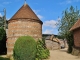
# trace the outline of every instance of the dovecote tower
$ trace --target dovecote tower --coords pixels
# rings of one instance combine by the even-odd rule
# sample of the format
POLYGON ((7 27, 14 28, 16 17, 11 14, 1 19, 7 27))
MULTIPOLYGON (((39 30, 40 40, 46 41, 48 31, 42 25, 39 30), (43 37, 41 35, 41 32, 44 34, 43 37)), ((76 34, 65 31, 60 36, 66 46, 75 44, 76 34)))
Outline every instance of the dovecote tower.
POLYGON ((29 6, 28 4, 24 3, 22 7, 18 10, 8 22, 8 33, 7 46, 7 54, 10 54, 8 55, 13 54, 13 50, 15 42, 17 39, 18 38, 21 36, 28 36, 26 35, 31 36, 36 40, 41 39, 42 39, 42 26, 43 22, 39 19, 29 6))

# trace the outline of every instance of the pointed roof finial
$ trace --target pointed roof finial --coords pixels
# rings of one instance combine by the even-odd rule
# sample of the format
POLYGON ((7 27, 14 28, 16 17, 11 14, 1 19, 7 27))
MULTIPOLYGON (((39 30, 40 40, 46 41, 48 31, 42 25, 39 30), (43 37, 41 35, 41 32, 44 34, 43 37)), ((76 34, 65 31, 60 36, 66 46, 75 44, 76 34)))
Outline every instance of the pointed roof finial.
POLYGON ((26 3, 26 0, 25 0, 24 5, 25 7, 26 3))
POLYGON ((25 4, 26 4, 26 0, 25 0, 25 4))

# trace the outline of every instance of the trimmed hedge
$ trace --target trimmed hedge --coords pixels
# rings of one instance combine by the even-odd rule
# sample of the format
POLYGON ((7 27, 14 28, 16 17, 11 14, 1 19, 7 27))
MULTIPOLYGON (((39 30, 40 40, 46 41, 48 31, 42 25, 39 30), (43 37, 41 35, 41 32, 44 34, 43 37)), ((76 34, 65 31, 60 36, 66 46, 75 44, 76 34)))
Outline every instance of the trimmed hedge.
POLYGON ((35 60, 36 52, 36 43, 34 39, 32 37, 28 36, 22 36, 20 37, 19 37, 15 43, 13 53, 14 60, 35 60))

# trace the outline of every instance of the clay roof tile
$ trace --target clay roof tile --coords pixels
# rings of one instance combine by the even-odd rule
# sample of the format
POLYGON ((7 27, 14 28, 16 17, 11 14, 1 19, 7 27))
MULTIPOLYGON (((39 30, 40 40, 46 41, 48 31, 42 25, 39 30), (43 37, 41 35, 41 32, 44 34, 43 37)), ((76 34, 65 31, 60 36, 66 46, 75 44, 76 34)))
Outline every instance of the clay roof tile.
POLYGON ((74 29, 80 28, 80 18, 72 27, 70 30, 71 31, 76 30, 74 29))
MULTIPOLYGON (((17 18, 21 19, 25 18, 29 19, 27 18, 38 20, 40 20, 32 10, 29 6, 28 4, 24 4, 12 17, 10 20, 19 19, 17 18)), ((41 22, 42 22, 42 21, 41 20, 41 22)))

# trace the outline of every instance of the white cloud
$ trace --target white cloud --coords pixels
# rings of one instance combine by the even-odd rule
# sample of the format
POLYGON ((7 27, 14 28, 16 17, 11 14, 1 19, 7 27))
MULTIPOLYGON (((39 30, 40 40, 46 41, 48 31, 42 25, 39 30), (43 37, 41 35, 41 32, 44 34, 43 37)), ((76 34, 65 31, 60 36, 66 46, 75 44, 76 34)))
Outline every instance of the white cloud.
POLYGON ((58 21, 52 20, 48 20, 50 21, 45 21, 43 24, 43 26, 54 28, 58 27, 56 25, 58 21))
POLYGON ((43 29, 43 34, 57 34, 59 32, 56 31, 58 26, 57 24, 58 24, 61 19, 59 18, 56 20, 48 20, 44 22, 43 21, 42 31, 43 29))
POLYGON ((5 18, 8 20, 10 20, 10 18, 5 18))
POLYGON ((66 0, 62 2, 59 3, 62 4, 69 4, 77 2, 80 2, 80 0, 66 0))
POLYGON ((37 16, 41 19, 44 17, 38 14, 37 16))
POLYGON ((0 17, 2 17, 2 14, 0 12, 0 17))
POLYGON ((5 2, 0 3, 0 7, 5 7, 5 5, 12 3, 8 1, 7 1, 5 2))
POLYGON ((33 10, 37 15, 40 11, 41 10, 33 10))
POLYGON ((37 16, 41 19, 43 18, 43 16, 39 14, 40 10, 33 10, 37 16))
POLYGON ((59 16, 57 20, 61 20, 61 18, 59 16))
POLYGON ((52 34, 53 32, 53 30, 46 29, 43 33, 44 34, 52 34))
POLYGON ((3 4, 10 4, 12 2, 3 2, 3 4))

